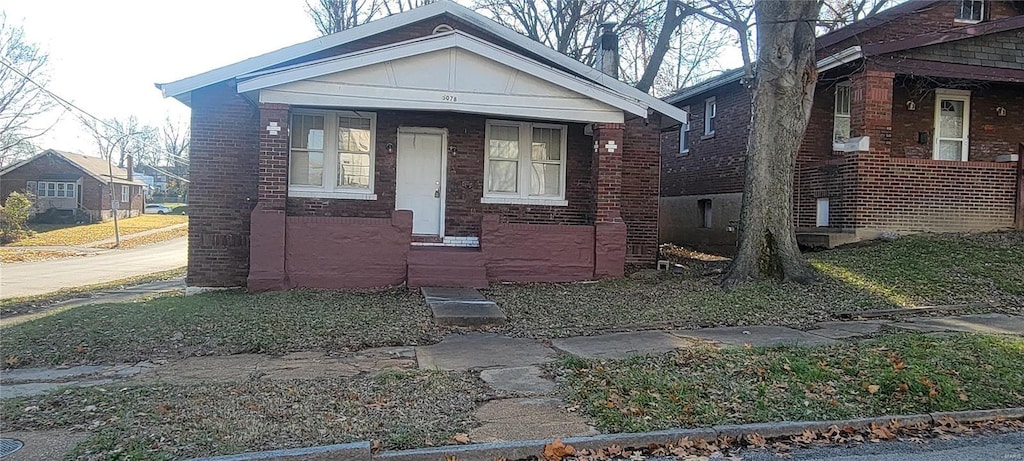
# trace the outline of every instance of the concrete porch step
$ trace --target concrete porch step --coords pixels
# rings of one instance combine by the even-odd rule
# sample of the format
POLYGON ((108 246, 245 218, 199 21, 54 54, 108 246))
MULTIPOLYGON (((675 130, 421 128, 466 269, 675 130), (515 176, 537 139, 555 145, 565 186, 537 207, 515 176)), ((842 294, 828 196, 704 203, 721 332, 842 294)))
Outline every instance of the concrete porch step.
POLYGON ((803 247, 814 248, 823 248, 830 249, 838 246, 857 242, 859 239, 855 233, 849 232, 838 232, 840 231, 831 232, 826 230, 816 231, 802 231, 798 230, 796 235, 798 244, 803 247))
POLYGON ((480 327, 505 324, 506 318, 502 310, 492 301, 485 298, 478 290, 471 288, 423 287, 421 290, 427 304, 431 309, 436 324, 444 326, 480 327))
POLYGON ((426 287, 486 288, 488 284, 485 262, 482 252, 475 248, 431 247, 413 247, 409 254, 408 261, 408 285, 413 288, 426 287))

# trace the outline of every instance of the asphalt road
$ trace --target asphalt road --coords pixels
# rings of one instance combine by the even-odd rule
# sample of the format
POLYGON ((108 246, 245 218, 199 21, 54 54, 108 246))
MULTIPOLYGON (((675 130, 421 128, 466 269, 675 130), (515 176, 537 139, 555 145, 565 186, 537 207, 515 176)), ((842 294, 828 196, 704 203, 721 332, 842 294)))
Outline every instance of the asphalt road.
POLYGON ((66 288, 100 283, 179 268, 187 265, 187 238, 183 237, 134 249, 122 250, 114 250, 95 255, 57 260, 0 265, 0 299, 44 294, 66 288))
MULTIPOLYGON (((892 442, 868 443, 854 447, 830 447, 794 450, 791 456, 784 459, 799 461, 913 461, 1017 460, 1024 461, 1024 431, 1004 434, 961 437, 950 440, 927 440, 923 443, 892 442)), ((743 461, 779 461, 781 458, 773 452, 760 450, 741 453, 743 461)))

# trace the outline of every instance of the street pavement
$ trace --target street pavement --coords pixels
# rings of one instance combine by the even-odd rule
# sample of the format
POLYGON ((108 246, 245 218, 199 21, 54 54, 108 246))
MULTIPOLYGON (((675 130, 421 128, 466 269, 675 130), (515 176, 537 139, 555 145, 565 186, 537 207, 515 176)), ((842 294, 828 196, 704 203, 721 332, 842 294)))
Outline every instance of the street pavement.
POLYGON ((39 295, 57 291, 63 288, 69 288, 106 282, 179 268, 187 265, 187 238, 184 237, 129 250, 113 250, 96 255, 57 260, 0 265, 0 299, 18 297, 39 295))
MULTIPOLYGON (((797 461, 955 461, 972 460, 1024 460, 1024 431, 1004 434, 961 437, 949 440, 927 440, 922 443, 898 442, 888 442, 865 444, 854 447, 837 446, 794 450, 786 459, 797 461)), ((743 461, 779 461, 780 457, 772 451, 759 450, 741 454, 743 461)))

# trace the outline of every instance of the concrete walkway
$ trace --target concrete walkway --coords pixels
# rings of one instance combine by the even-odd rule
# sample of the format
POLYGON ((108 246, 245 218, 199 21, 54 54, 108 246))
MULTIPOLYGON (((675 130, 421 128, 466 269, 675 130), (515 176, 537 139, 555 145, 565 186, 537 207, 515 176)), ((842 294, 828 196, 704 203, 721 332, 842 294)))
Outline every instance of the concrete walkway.
POLYGON ((376 348, 330 357, 314 352, 295 353, 279 357, 253 354, 189 358, 172 362, 73 367, 66 369, 21 369, 0 372, 0 398, 42 394, 63 386, 93 386, 121 381, 138 383, 161 382, 183 383, 227 382, 251 379, 316 379, 328 376, 346 376, 409 369, 468 371, 475 373, 494 390, 497 398, 481 405, 473 416, 481 423, 468 434, 473 442, 509 441, 592 435, 598 433, 586 420, 559 398, 555 381, 546 373, 545 366, 565 354, 601 360, 622 359, 638 355, 657 354, 693 347, 733 347, 785 345, 818 346, 863 340, 879 333, 884 329, 898 329, 936 334, 955 332, 981 332, 1024 336, 1024 317, 992 313, 954 316, 819 323, 807 331, 778 326, 752 326, 660 331, 623 332, 545 341, 512 337, 486 332, 453 334, 436 344, 424 346, 376 348))
POLYGON ((178 277, 173 279, 156 281, 127 287, 116 291, 104 291, 87 293, 86 297, 75 298, 54 303, 30 312, 0 317, 0 328, 29 321, 51 314, 55 311, 63 311, 86 305, 130 302, 160 294, 178 292, 183 292, 186 288, 184 277, 178 277))
POLYGON ((58 291, 62 289, 101 283, 179 268, 187 265, 187 238, 184 237, 128 250, 108 252, 85 258, 80 258, 0 265, 0 299, 39 295, 58 291))

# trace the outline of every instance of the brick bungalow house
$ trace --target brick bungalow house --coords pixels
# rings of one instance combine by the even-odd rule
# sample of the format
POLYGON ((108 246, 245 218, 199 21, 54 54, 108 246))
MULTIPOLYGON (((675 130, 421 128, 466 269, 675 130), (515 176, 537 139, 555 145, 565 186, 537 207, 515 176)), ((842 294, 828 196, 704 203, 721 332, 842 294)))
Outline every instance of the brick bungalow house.
MULTIPOLYGON (((1024 133, 1024 2, 944 0, 907 2, 823 36, 817 42, 819 76, 810 121, 799 154, 793 207, 800 242, 807 245, 826 246, 875 237, 884 232, 979 231, 1023 227, 1020 159, 1024 133)), ((691 112, 690 122, 663 133, 660 239, 728 253, 734 249, 744 181, 744 160, 750 119, 751 91, 740 70, 728 72, 669 97, 665 101, 691 112)))
POLYGON ((113 165, 112 173, 107 161, 102 158, 50 149, 3 169, 0 173, 0 201, 5 200, 13 192, 28 192, 34 195, 34 214, 43 213, 51 208, 73 216, 77 211, 85 214, 91 222, 111 219, 111 183, 116 197, 120 204, 118 217, 133 217, 141 215, 144 205, 144 190, 146 184, 132 177, 128 170, 113 165))
MULTIPOLYGON (((189 287, 247 286, 254 291, 295 287, 344 288, 387 286, 485 286, 491 281, 566 281, 622 276, 625 264, 652 264, 656 258, 661 129, 688 117, 681 110, 554 51, 453 2, 441 1, 158 87, 191 107, 189 287)), ((603 68, 617 70, 617 38, 608 31, 600 38, 603 68)))

